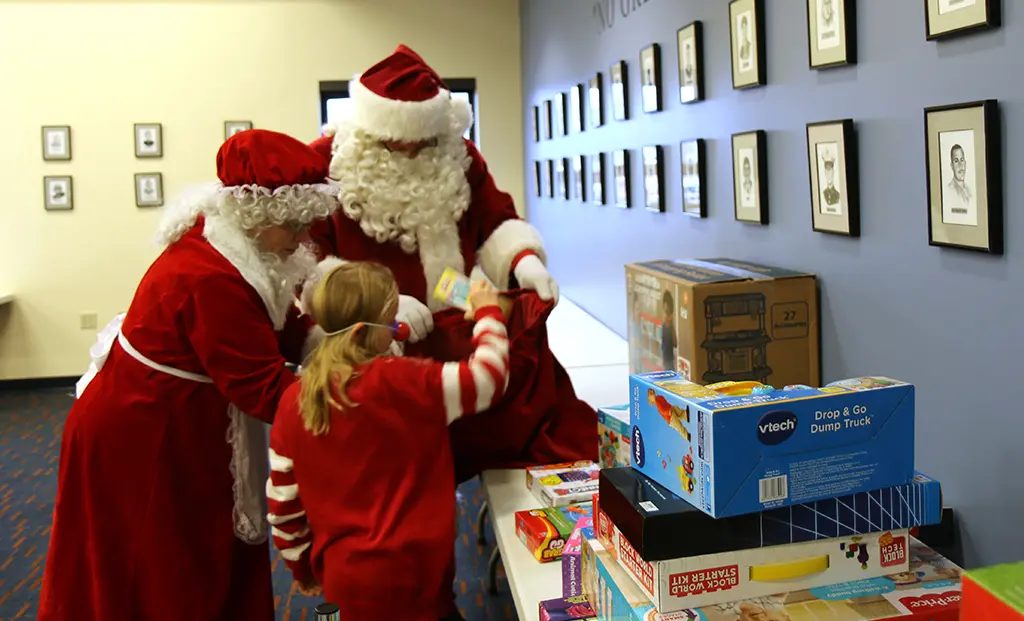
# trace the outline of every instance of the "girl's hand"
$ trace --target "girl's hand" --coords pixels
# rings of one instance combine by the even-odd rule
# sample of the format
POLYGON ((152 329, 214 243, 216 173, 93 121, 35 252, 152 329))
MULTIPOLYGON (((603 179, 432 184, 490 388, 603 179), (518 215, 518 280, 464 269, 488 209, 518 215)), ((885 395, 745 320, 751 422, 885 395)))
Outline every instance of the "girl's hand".
POLYGON ((314 579, 310 579, 308 582, 298 581, 299 580, 294 581, 295 586, 302 595, 309 597, 317 597, 322 595, 323 589, 321 585, 314 579))
POLYGON ((465 315, 466 319, 473 320, 476 310, 488 306, 499 304, 499 296, 497 290, 487 280, 478 280, 472 284, 468 297, 469 307, 465 315))

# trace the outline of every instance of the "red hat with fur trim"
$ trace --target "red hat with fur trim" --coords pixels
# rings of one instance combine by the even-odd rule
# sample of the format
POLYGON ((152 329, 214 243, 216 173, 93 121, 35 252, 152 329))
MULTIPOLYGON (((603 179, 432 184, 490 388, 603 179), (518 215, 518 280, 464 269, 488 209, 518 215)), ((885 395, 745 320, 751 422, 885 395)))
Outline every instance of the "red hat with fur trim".
POLYGON ((435 71, 415 52, 404 45, 399 45, 391 55, 359 75, 350 84, 350 95, 353 105, 352 123, 369 134, 383 139, 413 142, 441 136, 463 134, 472 122, 472 113, 468 103, 452 98, 450 91, 435 71))

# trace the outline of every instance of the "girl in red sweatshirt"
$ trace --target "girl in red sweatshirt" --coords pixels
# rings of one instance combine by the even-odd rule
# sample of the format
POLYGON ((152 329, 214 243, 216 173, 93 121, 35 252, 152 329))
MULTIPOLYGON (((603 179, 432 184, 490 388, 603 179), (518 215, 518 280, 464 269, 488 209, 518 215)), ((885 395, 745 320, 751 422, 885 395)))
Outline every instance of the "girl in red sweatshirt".
POLYGON ((274 540, 303 594, 323 596, 340 607, 342 619, 399 618, 410 621, 436 621, 451 610, 450 583, 445 570, 452 564, 456 534, 453 466, 447 426, 460 416, 488 409, 501 397, 508 381, 508 339, 496 291, 488 284, 475 285, 469 297, 475 318, 473 355, 466 361, 443 363, 423 359, 385 356, 393 339, 399 292, 389 270, 370 263, 346 263, 325 275, 313 296, 311 315, 328 334, 311 356, 300 379, 281 399, 270 437, 270 478, 267 484, 268 510, 274 540))

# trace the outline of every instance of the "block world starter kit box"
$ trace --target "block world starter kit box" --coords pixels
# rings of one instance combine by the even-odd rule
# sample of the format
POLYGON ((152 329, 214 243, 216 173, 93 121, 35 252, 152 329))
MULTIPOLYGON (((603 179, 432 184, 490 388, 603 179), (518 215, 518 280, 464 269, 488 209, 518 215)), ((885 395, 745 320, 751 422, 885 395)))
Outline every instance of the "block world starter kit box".
POLYGON ((727 396, 689 381, 672 371, 639 374, 630 377, 632 466, 712 517, 727 517, 907 484, 914 478, 914 386, 903 382, 879 377, 855 378, 821 388, 790 387, 763 394, 727 396))

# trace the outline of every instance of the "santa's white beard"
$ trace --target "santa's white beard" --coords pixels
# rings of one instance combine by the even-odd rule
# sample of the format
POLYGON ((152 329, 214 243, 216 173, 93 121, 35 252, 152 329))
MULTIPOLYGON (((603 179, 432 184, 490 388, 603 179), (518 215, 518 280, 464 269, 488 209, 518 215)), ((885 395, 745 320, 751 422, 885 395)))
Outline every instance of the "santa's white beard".
POLYGON ((273 253, 260 253, 259 258, 274 288, 274 292, 278 299, 293 300, 296 288, 315 272, 317 267, 317 257, 310 245, 303 244, 296 251, 285 259, 273 253))

